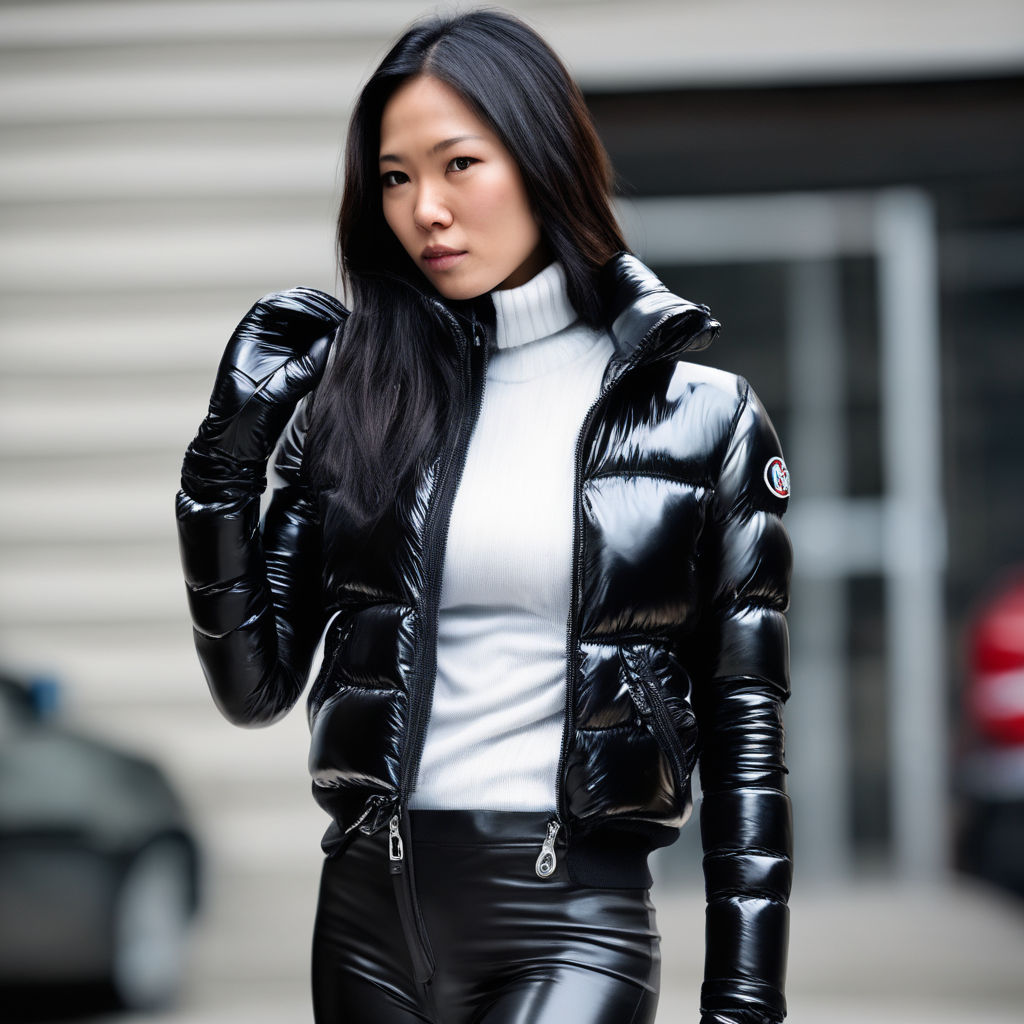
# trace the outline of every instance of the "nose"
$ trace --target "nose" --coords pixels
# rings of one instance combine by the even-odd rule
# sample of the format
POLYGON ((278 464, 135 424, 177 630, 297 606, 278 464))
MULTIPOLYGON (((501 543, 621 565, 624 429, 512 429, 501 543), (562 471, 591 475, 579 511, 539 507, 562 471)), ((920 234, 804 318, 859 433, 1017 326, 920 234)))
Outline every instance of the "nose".
POLYGON ((437 227, 448 227, 452 221, 452 213, 444 199, 441 189, 432 184, 422 183, 417 193, 413 219, 420 228, 427 230, 437 227))

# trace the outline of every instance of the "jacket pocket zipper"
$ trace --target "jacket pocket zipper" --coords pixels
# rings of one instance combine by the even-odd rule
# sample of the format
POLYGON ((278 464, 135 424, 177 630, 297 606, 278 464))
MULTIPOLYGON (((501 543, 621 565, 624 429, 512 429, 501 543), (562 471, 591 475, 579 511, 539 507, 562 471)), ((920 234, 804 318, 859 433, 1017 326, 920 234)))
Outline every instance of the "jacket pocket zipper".
POLYGON ((685 757, 671 717, 658 688, 652 670, 645 660, 639 657, 643 672, 635 678, 627 662, 627 687, 640 715, 650 723, 656 741, 669 758, 673 768, 679 797, 681 800, 689 773, 685 768, 685 757))

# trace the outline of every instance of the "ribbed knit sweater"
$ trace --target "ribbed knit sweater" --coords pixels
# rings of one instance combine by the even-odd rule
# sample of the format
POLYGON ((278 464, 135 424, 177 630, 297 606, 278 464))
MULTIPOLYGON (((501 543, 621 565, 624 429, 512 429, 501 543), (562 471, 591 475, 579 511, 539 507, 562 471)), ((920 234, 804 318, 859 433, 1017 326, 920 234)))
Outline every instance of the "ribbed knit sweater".
POLYGON ((453 506, 443 568, 438 625, 437 676, 417 788, 409 801, 412 808, 454 809, 539 810, 553 809, 566 697, 566 636, 570 598, 575 443, 585 414, 596 397, 613 345, 607 334, 581 323, 567 296, 563 267, 554 262, 521 287, 492 292, 497 319, 480 411, 453 506))

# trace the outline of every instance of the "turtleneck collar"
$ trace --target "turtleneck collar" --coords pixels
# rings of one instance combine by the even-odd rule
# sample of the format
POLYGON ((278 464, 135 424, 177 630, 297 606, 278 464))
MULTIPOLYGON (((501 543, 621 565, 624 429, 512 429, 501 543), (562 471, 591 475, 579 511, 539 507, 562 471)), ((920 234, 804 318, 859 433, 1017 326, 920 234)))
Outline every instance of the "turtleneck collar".
POLYGON ((563 266, 557 261, 550 264, 522 286, 490 292, 496 316, 495 344, 498 349, 508 349, 553 335, 563 330, 579 318, 569 299, 563 266))

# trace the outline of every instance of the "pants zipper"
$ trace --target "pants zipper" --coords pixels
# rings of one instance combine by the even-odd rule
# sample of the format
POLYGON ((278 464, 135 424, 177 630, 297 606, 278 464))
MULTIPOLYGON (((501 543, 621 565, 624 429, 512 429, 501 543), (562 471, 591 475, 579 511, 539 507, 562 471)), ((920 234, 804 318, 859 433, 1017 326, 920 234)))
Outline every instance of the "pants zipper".
POLYGON ((414 978, 420 985, 429 982, 435 970, 435 963, 416 895, 411 852, 411 845, 408 841, 409 833, 407 813, 397 808, 396 813, 390 818, 388 843, 389 868, 394 886, 400 921, 412 963, 414 978), (404 825, 405 839, 402 834, 404 825))

